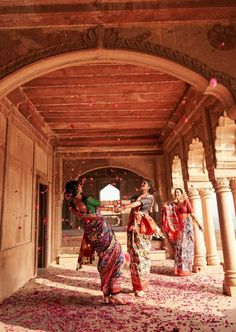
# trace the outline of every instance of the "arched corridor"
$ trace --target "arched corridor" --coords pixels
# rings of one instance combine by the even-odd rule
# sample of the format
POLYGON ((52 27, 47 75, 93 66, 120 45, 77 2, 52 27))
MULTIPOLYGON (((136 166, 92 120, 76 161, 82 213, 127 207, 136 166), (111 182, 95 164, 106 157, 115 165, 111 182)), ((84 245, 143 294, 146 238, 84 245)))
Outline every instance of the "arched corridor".
MULTIPOLYGON (((236 2, 232 0, 118 0, 83 0, 12 0, 0 2, 0 279, 0 331, 18 331, 37 330, 42 332, 120 330, 129 331, 236 331, 235 319, 236 305, 236 117, 236 2), (64 194, 66 181, 77 180, 83 184, 84 194, 102 202, 99 213, 110 223, 121 242, 123 252, 127 251, 126 227, 130 220, 130 208, 126 209, 139 191, 139 182, 144 179, 154 187, 153 201, 150 211, 157 225, 163 227, 161 212, 165 203, 173 200, 173 191, 180 187, 189 201, 196 218, 191 229, 191 277, 183 279, 172 276, 173 250, 166 238, 157 245, 155 238, 150 242, 152 265, 151 284, 145 299, 137 299, 131 294, 123 294, 131 304, 124 307, 103 306, 95 265, 85 265, 83 271, 75 271, 76 259, 83 235, 84 224, 74 216, 72 207, 64 194), (101 199, 100 191, 111 185, 120 199, 101 199)), ((131 290, 129 272, 126 264, 124 290, 131 290)))

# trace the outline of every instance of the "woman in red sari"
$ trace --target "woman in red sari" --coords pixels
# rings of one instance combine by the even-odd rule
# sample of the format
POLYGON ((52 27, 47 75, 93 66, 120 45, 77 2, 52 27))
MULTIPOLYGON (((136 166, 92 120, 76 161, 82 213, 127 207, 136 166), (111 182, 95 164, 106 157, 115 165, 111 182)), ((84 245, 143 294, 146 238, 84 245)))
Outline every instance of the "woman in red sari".
POLYGON ((191 205, 188 199, 184 198, 183 190, 180 188, 176 188, 174 192, 175 198, 173 202, 166 203, 162 211, 162 228, 167 235, 172 248, 174 253, 174 274, 178 276, 186 276, 191 275, 192 271, 192 265, 194 252, 194 248, 193 221, 197 224, 200 230, 202 230, 202 227, 196 217, 194 213, 191 205))
MULTIPOLYGON (((97 210, 98 203, 96 205, 96 209, 91 206, 91 199, 88 203, 86 198, 87 207, 84 203, 82 195, 82 188, 78 181, 69 181, 66 185, 66 189, 64 194, 65 198, 70 200, 70 206, 73 213, 80 219, 84 220, 84 232, 83 243, 81 246, 81 251, 85 250, 87 257, 89 250, 92 255, 95 250, 98 255, 99 259, 97 268, 101 279, 101 289, 103 293, 105 303, 110 303, 125 304, 125 302, 120 295, 121 289, 121 279, 122 275, 121 270, 124 261, 124 257, 119 242, 118 242, 112 229, 100 215, 97 210)), ((83 251, 79 254, 83 257, 83 251)))

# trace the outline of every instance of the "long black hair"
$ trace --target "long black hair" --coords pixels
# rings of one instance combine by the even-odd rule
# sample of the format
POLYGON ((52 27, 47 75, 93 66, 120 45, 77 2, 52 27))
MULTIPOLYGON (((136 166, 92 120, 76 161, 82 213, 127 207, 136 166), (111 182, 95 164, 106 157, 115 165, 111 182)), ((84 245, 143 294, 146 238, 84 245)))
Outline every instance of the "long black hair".
POLYGON ((78 193, 79 189, 78 188, 79 182, 75 180, 72 180, 67 182, 65 187, 65 191, 64 195, 67 195, 72 197, 76 197, 78 193))
POLYGON ((143 178, 142 181, 143 181, 147 182, 150 188, 149 187, 148 193, 152 195, 154 192, 152 184, 152 182, 148 179, 143 178))
POLYGON ((176 193, 176 191, 180 191, 180 192, 183 196, 184 192, 183 189, 179 188, 175 188, 174 193, 175 195, 176 193))

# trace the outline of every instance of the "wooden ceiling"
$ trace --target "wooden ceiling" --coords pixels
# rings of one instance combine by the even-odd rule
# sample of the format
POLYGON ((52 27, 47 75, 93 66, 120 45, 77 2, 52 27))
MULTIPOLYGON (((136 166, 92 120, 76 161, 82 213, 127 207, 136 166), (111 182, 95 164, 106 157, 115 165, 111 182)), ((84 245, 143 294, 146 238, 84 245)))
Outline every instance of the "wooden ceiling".
POLYGON ((112 63, 86 65, 61 69, 31 81, 22 87, 24 93, 51 129, 54 135, 53 145, 63 147, 99 148, 107 147, 124 150, 131 146, 141 151, 153 151, 159 149, 163 134, 168 122, 179 109, 179 105, 183 100, 188 90, 187 84, 169 75, 150 69, 138 66, 112 63))

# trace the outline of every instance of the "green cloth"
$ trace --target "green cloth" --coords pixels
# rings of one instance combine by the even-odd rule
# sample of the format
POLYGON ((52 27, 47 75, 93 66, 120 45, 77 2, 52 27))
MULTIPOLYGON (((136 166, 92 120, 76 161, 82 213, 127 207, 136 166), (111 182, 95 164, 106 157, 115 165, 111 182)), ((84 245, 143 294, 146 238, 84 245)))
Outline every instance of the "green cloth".
POLYGON ((100 206, 100 202, 92 197, 93 196, 84 196, 82 199, 84 203, 85 204, 87 209, 87 213, 96 213, 97 207, 100 206))

